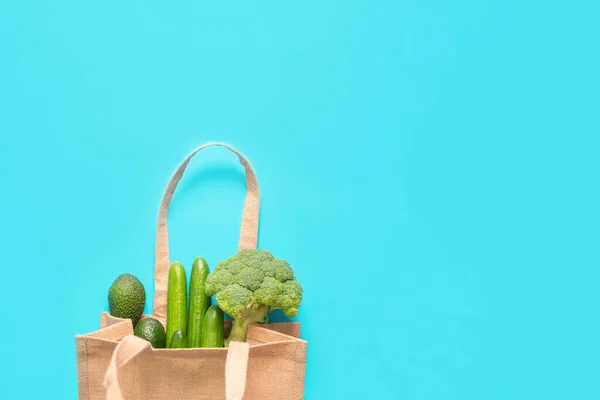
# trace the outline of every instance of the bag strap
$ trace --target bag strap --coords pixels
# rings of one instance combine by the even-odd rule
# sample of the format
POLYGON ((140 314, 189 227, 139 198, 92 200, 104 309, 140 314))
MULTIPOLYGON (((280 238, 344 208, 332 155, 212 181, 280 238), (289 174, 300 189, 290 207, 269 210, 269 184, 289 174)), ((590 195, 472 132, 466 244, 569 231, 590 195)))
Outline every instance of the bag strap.
POLYGON ((128 335, 121 340, 113 352, 109 365, 105 374, 103 385, 107 389, 106 396, 106 400, 124 400, 120 387, 118 379, 118 370, 131 361, 134 357, 143 352, 149 350, 151 346, 150 342, 132 335, 128 335))
POLYGON ((246 193, 241 224, 238 250, 257 248, 260 201, 260 194, 257 179, 253 169, 247 159, 239 152, 227 144, 221 143, 208 143, 201 146, 188 155, 177 169, 167 186, 160 204, 157 227, 155 254, 155 281, 153 315, 163 322, 166 318, 168 275, 170 264, 167 223, 169 206, 177 186, 182 178, 184 172, 192 157, 202 150, 214 146, 224 147, 237 155, 241 165, 245 168, 246 180, 246 193))
POLYGON ((233 341, 229 343, 225 369, 226 397, 227 400, 242 400, 245 390, 249 352, 249 344, 245 342, 235 342, 233 341))
MULTIPOLYGON (((118 379, 118 370, 127 364, 138 355, 144 352, 153 351, 149 342, 134 335, 128 335, 120 341, 113 352, 109 365, 105 374, 103 385, 106 390, 106 400, 125 400, 122 393, 118 379)), ((225 368, 226 400, 240 400, 244 397, 249 353, 249 344, 240 342, 231 342, 228 349, 225 368)))

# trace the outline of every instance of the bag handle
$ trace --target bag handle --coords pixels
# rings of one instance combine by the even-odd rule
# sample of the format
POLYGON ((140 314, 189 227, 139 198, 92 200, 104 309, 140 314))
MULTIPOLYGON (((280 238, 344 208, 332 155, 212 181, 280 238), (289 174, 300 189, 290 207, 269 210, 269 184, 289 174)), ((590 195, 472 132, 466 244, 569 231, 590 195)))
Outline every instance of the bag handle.
MULTIPOLYGON (((144 352, 152 351, 151 343, 134 335, 128 335, 120 341, 113 352, 108 368, 105 374, 103 385, 107 389, 106 396, 106 400, 125 400, 122 393, 118 379, 118 370, 127 364, 138 355, 144 352)), ((249 353, 249 344, 240 342, 230 342, 227 355, 225 368, 226 400, 240 400, 244 397, 249 353)))
POLYGON ((253 169, 247 159, 239 152, 227 144, 221 143, 208 143, 199 147, 187 156, 173 175, 166 188, 160 204, 157 227, 155 254, 155 272, 154 276, 155 282, 153 316, 164 322, 166 318, 168 275, 170 264, 167 223, 169 206, 172 200, 175 191, 191 158, 203 149, 214 146, 220 146, 226 148, 238 156, 240 163, 245 168, 246 180, 246 193, 241 224, 238 250, 257 248, 260 201, 260 194, 257 179, 253 169))

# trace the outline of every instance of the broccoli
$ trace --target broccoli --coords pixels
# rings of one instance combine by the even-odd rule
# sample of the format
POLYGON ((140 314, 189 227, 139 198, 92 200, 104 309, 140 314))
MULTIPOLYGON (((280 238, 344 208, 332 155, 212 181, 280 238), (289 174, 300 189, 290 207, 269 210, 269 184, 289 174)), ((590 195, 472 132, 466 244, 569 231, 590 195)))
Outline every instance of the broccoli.
POLYGON ((216 299, 220 308, 234 319, 231 331, 224 345, 228 347, 230 341, 246 342, 247 332, 249 324, 266 321, 271 310, 280 309, 289 317, 297 315, 302 296, 303 290, 300 284, 296 281, 295 276, 288 262, 275 258, 270 252, 263 250, 248 249, 243 250, 226 260, 219 262, 213 271, 208 276, 206 282, 206 295, 211 296, 216 294, 216 299))

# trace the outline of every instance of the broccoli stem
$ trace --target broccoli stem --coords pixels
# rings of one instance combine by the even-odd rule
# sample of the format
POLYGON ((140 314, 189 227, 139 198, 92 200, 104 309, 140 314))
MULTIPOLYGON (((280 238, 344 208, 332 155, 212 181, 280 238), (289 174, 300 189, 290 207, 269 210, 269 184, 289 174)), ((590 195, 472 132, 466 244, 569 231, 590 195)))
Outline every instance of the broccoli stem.
POLYGON ((230 333, 224 344, 226 348, 231 341, 244 342, 247 340, 248 328, 250 324, 259 322, 267 316, 269 312, 269 307, 262 305, 253 307, 249 305, 246 310, 233 320, 231 332, 230 333))
POLYGON ((228 337, 225 341, 225 347, 229 347, 228 346, 231 341, 246 342, 247 339, 248 327, 249 324, 247 320, 243 318, 238 318, 233 320, 231 331, 228 337))

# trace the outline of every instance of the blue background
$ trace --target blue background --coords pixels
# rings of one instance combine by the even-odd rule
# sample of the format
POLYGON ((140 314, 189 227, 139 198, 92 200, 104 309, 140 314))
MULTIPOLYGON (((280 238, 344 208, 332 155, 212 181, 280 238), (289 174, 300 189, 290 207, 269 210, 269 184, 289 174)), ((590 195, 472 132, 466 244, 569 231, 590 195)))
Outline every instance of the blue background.
MULTIPOLYGON (((0 332, 0 383, 3 399, 76 399, 74 335, 96 330, 110 284, 119 273, 134 272, 152 290, 154 232, 159 200, 167 180, 183 157, 199 144, 213 140, 228 142, 247 154, 256 169, 263 190, 260 246, 291 262, 306 292, 299 316, 309 346, 306 399, 600 399, 599 232, 599 104, 598 7, 595 2, 437 0, 296 2, 112 1, 97 2, 1 0, 0 7, 0 227, 2 328, 0 332)), ((189 266, 195 256, 204 255, 212 265, 235 252, 244 188, 243 174, 234 156, 216 148, 195 159, 176 194, 171 214, 172 256, 189 266)))

